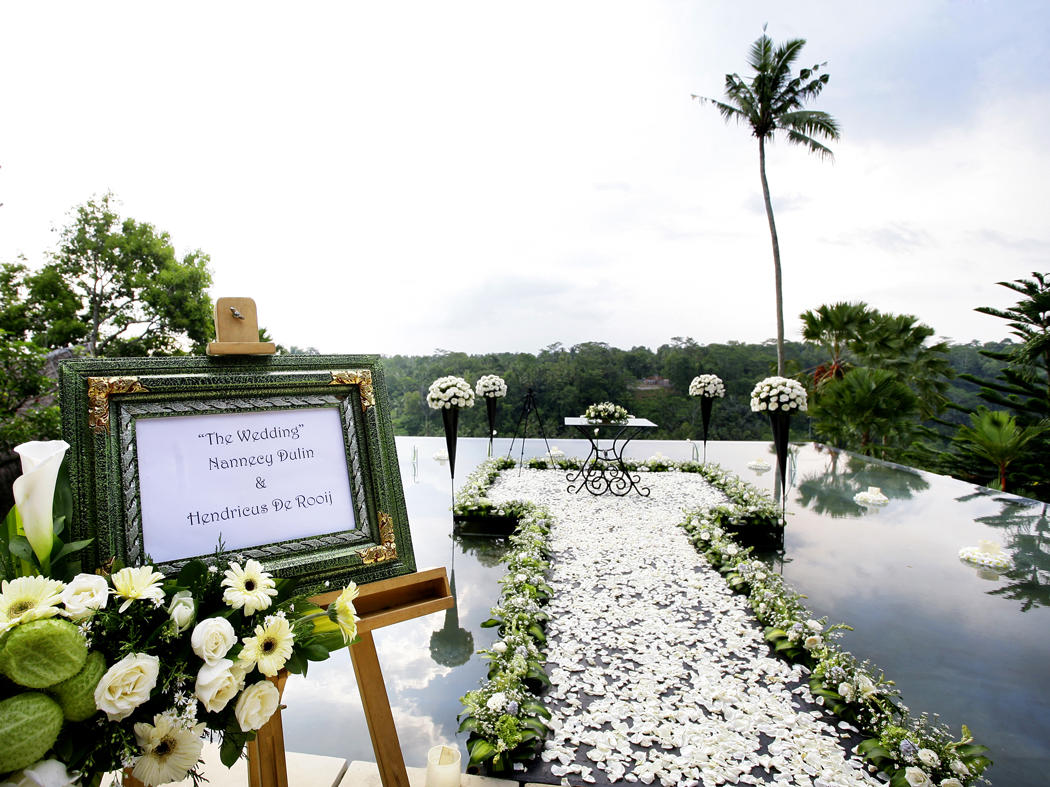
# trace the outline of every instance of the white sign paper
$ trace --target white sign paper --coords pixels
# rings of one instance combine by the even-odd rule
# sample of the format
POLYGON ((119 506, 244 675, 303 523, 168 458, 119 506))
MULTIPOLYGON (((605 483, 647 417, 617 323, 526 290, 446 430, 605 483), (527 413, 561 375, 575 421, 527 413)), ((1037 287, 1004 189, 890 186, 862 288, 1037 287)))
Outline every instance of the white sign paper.
POLYGON ((144 552, 158 563, 214 553, 221 537, 226 551, 355 529, 341 416, 337 408, 310 408, 306 409, 136 419, 136 434, 144 552))

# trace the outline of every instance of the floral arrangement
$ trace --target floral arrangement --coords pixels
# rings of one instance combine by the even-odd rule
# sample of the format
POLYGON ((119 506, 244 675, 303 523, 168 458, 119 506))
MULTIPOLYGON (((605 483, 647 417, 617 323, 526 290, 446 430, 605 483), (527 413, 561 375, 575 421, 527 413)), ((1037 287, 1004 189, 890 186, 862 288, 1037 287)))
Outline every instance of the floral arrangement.
POLYGON ((710 398, 721 398, 725 396, 725 386, 722 380, 717 375, 709 374, 705 374, 694 377, 689 386, 689 395, 710 398))
POLYGON ((623 423, 632 417, 623 407, 609 402, 602 402, 588 406, 585 411, 582 417, 593 422, 616 423, 623 423))
MULTIPOLYGON (((229 562, 224 571, 197 558, 186 563, 177 576, 167 577, 148 565, 77 574, 65 582, 40 570, 48 562, 54 574, 59 560, 20 559, 19 536, 4 528, 8 547, 0 596, 0 688, 0 779, 19 785, 98 785, 104 773, 127 768, 148 787, 200 776, 196 769, 205 734, 220 737, 222 762, 231 766, 280 704, 278 689, 271 680, 282 668, 298 674, 356 638, 355 586, 352 582, 326 611, 295 595, 294 581, 272 577, 255 560, 229 562)), ((55 488, 33 482, 30 494, 16 496, 16 507, 7 519, 29 523, 35 507, 49 511, 55 488)), ((51 558, 69 551, 65 545, 51 558)), ((55 533, 51 543, 62 544, 55 533)))
POLYGON ((750 406, 752 411, 758 412, 769 411, 778 411, 791 412, 796 410, 807 411, 807 394, 805 388, 797 381, 788 378, 773 376, 764 379, 756 384, 751 393, 750 406))
POLYGON ((510 539, 511 548, 506 559, 507 574, 501 581, 502 588, 500 603, 491 609, 492 617, 482 626, 498 628, 500 637, 490 648, 481 652, 490 662, 488 676, 480 688, 469 692, 461 699, 463 706, 459 731, 470 731, 467 743, 471 766, 485 765, 494 773, 510 772, 514 762, 528 761, 536 755, 549 732, 546 722, 551 715, 538 696, 549 681, 544 670, 545 656, 541 648, 545 640, 544 628, 548 617, 543 610, 552 592, 546 580, 549 563, 548 545, 549 515, 542 507, 519 501, 520 517, 518 527, 510 539))
POLYGON ((958 554, 959 558, 965 561, 990 568, 1002 570, 1010 568, 1012 564, 1010 558, 998 543, 982 539, 976 547, 971 546, 962 548, 958 554))
POLYGON ((748 468, 760 474, 768 471, 772 468, 769 462, 761 458, 750 461, 746 464, 748 468))
POLYGON ((857 504, 869 507, 878 507, 887 505, 889 501, 888 497, 882 493, 880 487, 868 487, 867 489, 855 494, 853 499, 857 504))
POLYGON ((789 588, 764 562, 749 558, 750 548, 741 548, 726 530, 728 515, 718 507, 688 514, 683 525, 702 554, 724 576, 731 588, 748 595, 750 604, 758 620, 766 626, 764 634, 776 655, 811 669, 810 689, 816 700, 867 736, 857 749, 877 769, 887 776, 891 785, 958 787, 973 784, 991 763, 964 724, 960 739, 954 740, 948 728, 925 715, 913 718, 891 682, 868 662, 859 662, 834 642, 847 626, 840 624, 828 626, 826 619, 815 619, 802 602, 803 596, 789 588))
POLYGON ((505 380, 497 375, 490 374, 480 377, 475 386, 476 395, 488 398, 501 398, 507 395, 508 388, 505 380))
POLYGON ((474 391, 464 378, 453 376, 445 376, 435 380, 429 387, 427 395, 427 403, 433 409, 448 409, 454 407, 473 407, 475 399, 474 391))

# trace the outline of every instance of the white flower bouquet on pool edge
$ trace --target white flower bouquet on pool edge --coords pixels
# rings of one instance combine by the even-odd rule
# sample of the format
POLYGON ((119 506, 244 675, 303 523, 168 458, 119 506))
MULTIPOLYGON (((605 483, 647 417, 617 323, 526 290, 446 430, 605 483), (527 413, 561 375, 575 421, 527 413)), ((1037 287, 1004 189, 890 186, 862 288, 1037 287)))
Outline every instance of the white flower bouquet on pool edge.
POLYGON ((705 374, 694 377, 689 386, 689 395, 710 398, 721 398, 725 396, 725 386, 722 380, 717 375, 709 374, 705 374))
POLYGON ((426 397, 428 405, 433 409, 448 409, 454 407, 474 407, 475 394, 473 389, 465 379, 455 376, 445 376, 435 380, 430 386, 426 397))
POLYGON ((475 386, 476 395, 488 398, 501 398, 506 396, 508 391, 507 385, 504 379, 497 375, 489 374, 479 378, 475 386))
POLYGON ((750 406, 752 411, 759 412, 773 411, 790 412, 807 410, 807 394, 805 388, 797 381, 787 378, 776 376, 771 376, 758 382, 751 393, 750 406))
POLYGON ((624 407, 610 402, 602 402, 588 406, 585 411, 582 417, 592 422, 617 423, 624 423, 632 417, 624 407))
POLYGON ((151 566, 127 567, 109 574, 79 574, 67 582, 43 576, 24 576, 5 579, 0 587, 0 669, 8 680, 0 682, 0 783, 97 786, 104 773, 126 769, 149 787, 195 776, 206 732, 220 737, 222 762, 230 766, 280 704, 278 688, 269 680, 282 669, 305 674, 308 661, 319 661, 356 638, 355 585, 351 583, 327 612, 294 593, 295 582, 270 576, 257 561, 230 562, 224 571, 199 559, 187 562, 177 576, 166 577, 151 566), (32 781, 46 772, 49 781, 32 781))

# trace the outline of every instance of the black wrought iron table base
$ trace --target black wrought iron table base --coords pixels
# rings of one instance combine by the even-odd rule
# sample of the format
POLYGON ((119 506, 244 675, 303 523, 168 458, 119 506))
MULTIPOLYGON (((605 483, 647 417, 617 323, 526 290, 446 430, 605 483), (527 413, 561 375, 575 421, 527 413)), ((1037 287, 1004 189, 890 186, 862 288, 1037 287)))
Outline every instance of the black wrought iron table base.
POLYGON ((575 426, 590 442, 590 451, 580 469, 566 473, 566 479, 569 483, 567 490, 571 493, 579 493, 585 489, 593 495, 610 494, 623 497, 633 491, 644 498, 650 495, 650 489, 639 484, 640 474, 631 472, 624 461, 623 456, 626 447, 642 428, 656 425, 643 419, 631 419, 634 423, 607 425, 597 424, 578 419, 565 418, 566 425, 575 426), (597 432, 602 428, 613 431, 612 437, 603 438, 611 444, 604 448, 598 443, 602 439, 597 432))

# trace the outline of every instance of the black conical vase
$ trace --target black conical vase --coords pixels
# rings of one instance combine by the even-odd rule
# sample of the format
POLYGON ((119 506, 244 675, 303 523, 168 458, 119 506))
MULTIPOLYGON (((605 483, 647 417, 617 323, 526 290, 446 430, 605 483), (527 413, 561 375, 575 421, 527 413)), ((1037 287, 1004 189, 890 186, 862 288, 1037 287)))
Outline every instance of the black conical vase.
POLYGON ((454 480, 458 424, 459 407, 451 407, 441 409, 445 434, 451 476, 454 480))
POLYGON ((772 429, 777 459, 782 500, 786 501, 786 487, 787 453, 791 414, 783 410, 769 411, 769 417, 772 429))
POLYGON ((489 456, 492 457, 493 440, 495 431, 498 397, 485 397, 489 431, 489 456))
POLYGON ((706 446, 708 439, 709 427, 713 406, 714 397, 703 396, 701 399, 701 406, 702 428, 704 448, 704 461, 706 464, 706 446))

